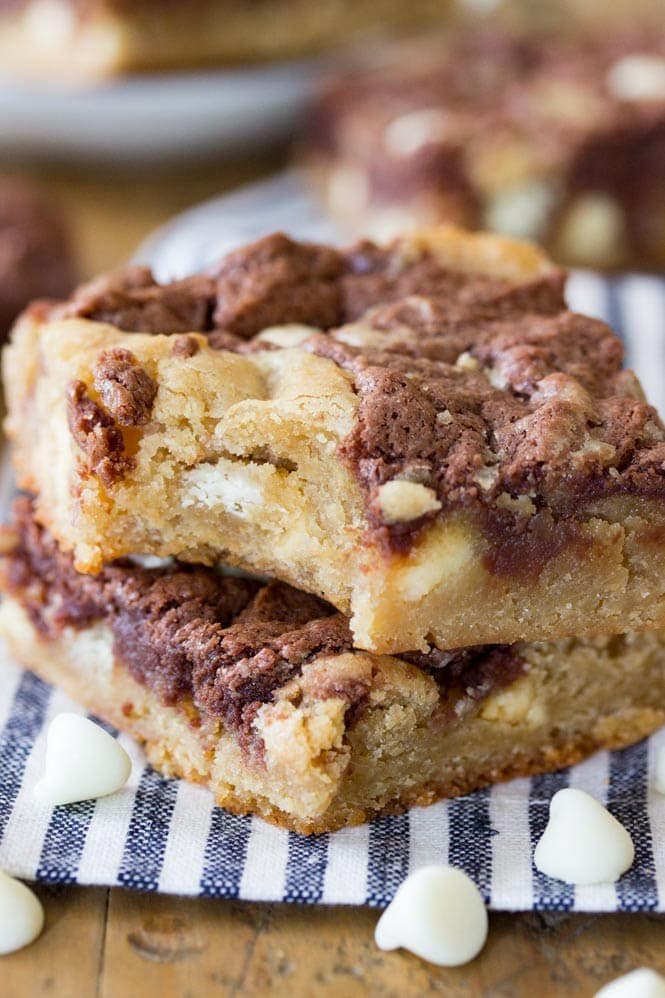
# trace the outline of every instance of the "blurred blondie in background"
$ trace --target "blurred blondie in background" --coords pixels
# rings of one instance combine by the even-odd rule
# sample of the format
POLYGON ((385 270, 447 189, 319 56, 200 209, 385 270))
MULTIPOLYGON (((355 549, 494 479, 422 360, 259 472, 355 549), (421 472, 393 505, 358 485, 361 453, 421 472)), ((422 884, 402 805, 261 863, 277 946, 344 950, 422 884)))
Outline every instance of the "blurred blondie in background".
POLYGON ((385 47, 370 60, 361 56, 331 76, 311 110, 305 155, 311 180, 319 189, 331 214, 347 228, 384 239, 415 225, 449 221, 472 228, 483 228, 543 243, 557 260, 572 265, 602 268, 661 269, 665 263, 665 29, 652 4, 629 11, 628 5, 613 4, 609 17, 594 3, 500 5, 493 16, 450 27, 438 37, 385 47))
MULTIPOLYGON (((183 208, 295 160, 302 167, 301 180, 344 237, 366 232, 383 238, 408 226, 444 220, 534 239, 564 263, 601 268, 661 269, 665 261, 665 35, 662 0, 605 3, 598 0, 414 0, 407 5, 393 0, 251 0, 144 0, 1 0, 0 5, 0 169, 23 175, 23 194, 2 195, 5 216, 8 196, 17 200, 10 222, 13 251, 3 254, 3 266, 18 272, 17 216, 24 215, 25 183, 31 176, 40 181, 51 215, 61 209, 80 257, 82 277, 123 263, 149 231, 183 208)), ((15 300, 62 292, 50 266, 36 285, 17 281, 15 300)), ((39 250, 61 259, 71 251, 51 239, 39 250)), ((31 247, 35 239, 34 210, 24 229, 31 247)))

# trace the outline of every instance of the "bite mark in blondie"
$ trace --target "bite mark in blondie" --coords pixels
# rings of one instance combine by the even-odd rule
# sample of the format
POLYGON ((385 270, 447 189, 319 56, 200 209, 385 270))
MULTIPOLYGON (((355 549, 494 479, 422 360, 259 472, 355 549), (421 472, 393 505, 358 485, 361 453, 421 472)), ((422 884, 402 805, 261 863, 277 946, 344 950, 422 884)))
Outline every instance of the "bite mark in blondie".
POLYGON ((350 616, 355 645, 382 653, 654 628, 665 618, 665 470, 665 436, 633 373, 622 368, 622 343, 603 322, 568 311, 563 298, 564 275, 531 245, 442 227, 406 236, 385 247, 365 242, 343 251, 273 236, 230 254, 207 274, 160 286, 145 269, 131 269, 78 290, 67 303, 25 314, 4 359, 11 434, 21 486, 38 495, 37 515, 84 571, 94 571, 111 559, 138 552, 212 564, 221 560, 311 592, 350 616), (72 393, 84 419, 71 421, 72 393))

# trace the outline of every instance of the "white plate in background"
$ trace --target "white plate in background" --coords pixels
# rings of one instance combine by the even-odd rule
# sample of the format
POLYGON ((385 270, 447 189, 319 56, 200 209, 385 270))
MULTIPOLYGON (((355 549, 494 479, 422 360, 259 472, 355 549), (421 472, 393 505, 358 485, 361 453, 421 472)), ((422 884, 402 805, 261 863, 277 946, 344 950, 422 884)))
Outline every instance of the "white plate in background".
POLYGON ((271 232, 284 231, 299 239, 343 243, 348 237, 324 215, 316 198, 310 195, 296 170, 287 170, 267 179, 244 186, 233 192, 206 201, 178 215, 161 227, 143 242, 133 257, 134 261, 151 266, 158 280, 164 281, 185 276, 205 268, 231 249, 271 232))
POLYGON ((68 87, 19 82, 0 76, 0 152, 11 156, 31 154, 61 158, 131 161, 155 159, 176 161, 219 150, 220 154, 257 147, 287 136, 308 98, 321 66, 313 60, 253 67, 127 77, 104 83, 68 87))

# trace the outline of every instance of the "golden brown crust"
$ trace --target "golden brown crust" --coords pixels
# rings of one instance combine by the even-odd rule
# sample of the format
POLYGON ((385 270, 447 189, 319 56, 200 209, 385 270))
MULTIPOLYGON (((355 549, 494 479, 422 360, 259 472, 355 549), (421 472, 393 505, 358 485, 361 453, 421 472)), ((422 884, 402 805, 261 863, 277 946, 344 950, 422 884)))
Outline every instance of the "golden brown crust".
MULTIPOLYGON (((344 814, 344 819, 327 815, 319 819, 303 822, 276 808, 264 807, 259 814, 263 819, 279 827, 305 835, 312 835, 335 831, 342 827, 361 825, 383 814, 401 814, 413 807, 427 807, 441 800, 454 799, 495 784, 555 771, 574 765, 600 750, 618 750, 629 746, 649 735, 660 727, 664 718, 647 714, 642 720, 628 719, 624 730, 617 731, 610 737, 597 739, 582 735, 576 740, 561 746, 552 746, 513 758, 503 765, 491 767, 481 774, 465 781, 461 780, 433 782, 416 790, 404 792, 400 797, 383 806, 380 810, 358 808, 344 814)), ((242 815, 249 813, 247 805, 226 798, 217 802, 231 813, 242 815)), ((176 774, 186 779, 201 782, 197 776, 183 771, 176 774)), ((150 757, 150 747, 146 745, 146 751, 150 757)))

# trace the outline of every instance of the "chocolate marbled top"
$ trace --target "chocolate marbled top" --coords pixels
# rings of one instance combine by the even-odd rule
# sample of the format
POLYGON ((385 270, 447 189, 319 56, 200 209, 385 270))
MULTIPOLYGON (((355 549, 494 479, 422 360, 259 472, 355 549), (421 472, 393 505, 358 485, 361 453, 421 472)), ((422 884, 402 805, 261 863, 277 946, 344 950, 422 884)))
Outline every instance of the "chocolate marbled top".
MULTIPOLYGON (((204 714, 220 718, 238 732, 246 747, 250 747, 252 723, 260 706, 271 701, 277 692, 315 659, 353 650, 348 620, 324 601, 284 584, 221 575, 210 569, 176 564, 160 568, 145 568, 128 561, 115 562, 95 576, 76 573, 70 556, 61 552, 52 538, 34 519, 31 499, 22 496, 15 503, 13 525, 5 530, 0 570, 0 587, 23 605, 37 628, 48 639, 57 638, 65 627, 80 629, 101 621, 113 630, 116 654, 140 683, 152 689, 163 703, 172 704, 189 697, 204 714)), ((490 692, 515 680, 524 671, 524 661, 511 646, 489 646, 450 652, 413 653, 402 657, 435 677, 443 697, 461 714, 460 700, 473 704, 485 698, 490 692)), ((329 673, 312 695, 322 699, 334 696, 346 700, 352 719, 358 717, 368 692, 367 684, 349 678, 336 684, 329 673)))
MULTIPOLYGON (((574 520, 585 502, 619 493, 665 496, 665 433, 655 410, 645 402, 633 373, 622 369, 623 345, 605 323, 568 311, 563 300, 563 273, 554 268, 526 281, 455 272, 443 266, 430 252, 407 252, 403 241, 384 249, 365 241, 345 251, 295 242, 278 234, 231 253, 210 273, 159 286, 146 268, 135 268, 95 281, 52 310, 53 317, 75 316, 108 322, 124 330, 171 333, 202 332, 212 346, 246 353, 275 347, 255 337, 265 326, 303 322, 315 328, 300 348, 328 358, 351 373, 360 404, 355 426, 340 448, 363 489, 370 526, 392 547, 407 547, 425 524, 462 508, 477 517, 488 536, 503 540, 521 537, 519 557, 498 553, 493 567, 511 571, 548 557, 575 532, 554 529, 558 521, 574 520), (406 522, 388 522, 379 499, 382 485, 395 479, 416 482, 432 490, 441 508, 406 522)), ((80 436, 90 402, 84 395, 70 400, 70 425, 85 451, 87 439, 102 467, 104 458, 94 448, 136 409, 148 421, 154 392, 146 373, 140 375, 127 350, 122 375, 109 378, 104 356, 96 368, 101 401, 92 439, 80 436)), ((181 335, 172 352, 186 363, 197 342, 181 335)))

